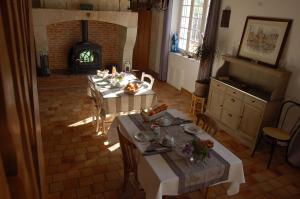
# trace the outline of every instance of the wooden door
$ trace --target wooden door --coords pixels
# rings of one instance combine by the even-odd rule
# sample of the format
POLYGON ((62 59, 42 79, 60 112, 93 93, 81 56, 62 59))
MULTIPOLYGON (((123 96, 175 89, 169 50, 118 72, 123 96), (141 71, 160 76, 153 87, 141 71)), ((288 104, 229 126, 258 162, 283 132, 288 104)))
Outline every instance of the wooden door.
POLYGON ((241 131, 250 138, 253 139, 255 139, 261 123, 262 114, 262 110, 259 109, 245 103, 242 110, 241 122, 240 123, 239 130, 241 131))
POLYGON ((216 88, 212 87, 211 88, 209 99, 209 111, 215 119, 220 119, 222 110, 223 109, 224 95, 223 91, 220 90, 216 88))
POLYGON ((151 36, 151 11, 145 10, 142 10, 138 11, 138 23, 137 36, 133 54, 133 64, 132 62, 133 69, 137 69, 143 71, 148 71, 149 63, 150 42, 151 36))

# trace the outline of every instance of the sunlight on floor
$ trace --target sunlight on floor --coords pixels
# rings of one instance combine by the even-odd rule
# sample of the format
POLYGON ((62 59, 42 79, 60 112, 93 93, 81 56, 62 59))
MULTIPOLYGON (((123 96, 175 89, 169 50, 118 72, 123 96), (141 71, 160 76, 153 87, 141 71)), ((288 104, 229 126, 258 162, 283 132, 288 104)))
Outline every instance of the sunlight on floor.
POLYGON ((68 125, 68 127, 74 127, 82 125, 87 124, 93 121, 93 117, 89 117, 87 118, 72 124, 68 125))
POLYGON ((117 143, 112 146, 107 149, 112 152, 116 150, 121 146, 119 145, 121 144, 117 143))

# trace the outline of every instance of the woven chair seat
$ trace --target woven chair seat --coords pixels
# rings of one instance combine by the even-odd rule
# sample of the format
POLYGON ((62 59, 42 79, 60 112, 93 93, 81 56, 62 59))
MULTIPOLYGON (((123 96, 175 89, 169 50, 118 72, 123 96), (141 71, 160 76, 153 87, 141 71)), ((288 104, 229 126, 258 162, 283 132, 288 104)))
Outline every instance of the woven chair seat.
POLYGON ((286 141, 290 140, 291 137, 289 133, 279 128, 270 127, 266 127, 264 128, 263 129, 264 135, 266 135, 270 137, 274 138, 278 140, 286 141))

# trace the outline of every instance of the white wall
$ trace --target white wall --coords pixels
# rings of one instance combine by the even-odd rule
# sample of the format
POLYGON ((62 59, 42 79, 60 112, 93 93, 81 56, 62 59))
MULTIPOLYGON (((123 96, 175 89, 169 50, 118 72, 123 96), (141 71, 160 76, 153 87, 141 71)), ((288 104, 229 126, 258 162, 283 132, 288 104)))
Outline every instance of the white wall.
MULTIPOLYGON (((237 52, 245 22, 247 16, 260 16, 280 18, 286 18, 293 19, 293 22, 287 43, 286 42, 285 50, 282 56, 281 63, 288 70, 292 72, 292 74, 286 94, 286 98, 300 101, 300 53, 299 49, 300 39, 300 0, 223 0, 222 3, 221 11, 227 7, 231 8, 230 28, 219 28, 217 46, 222 53, 236 54, 237 52)), ((223 62, 219 59, 214 62, 213 75, 214 75, 223 62)))
POLYGON ((178 89, 184 88, 185 89, 192 93, 195 89, 195 82, 197 78, 200 62, 194 59, 190 59, 181 55, 174 53, 169 53, 168 66, 168 74, 167 83, 168 83, 178 89))

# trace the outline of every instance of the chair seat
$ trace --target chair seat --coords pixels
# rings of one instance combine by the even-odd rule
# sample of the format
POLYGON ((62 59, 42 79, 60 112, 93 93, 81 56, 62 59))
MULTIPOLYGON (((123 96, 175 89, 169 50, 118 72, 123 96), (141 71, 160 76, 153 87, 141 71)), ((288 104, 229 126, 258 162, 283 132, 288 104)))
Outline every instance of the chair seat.
POLYGON ((264 134, 271 137, 279 140, 286 141, 290 140, 291 137, 289 133, 279 128, 270 127, 267 127, 263 128, 263 130, 264 134))

